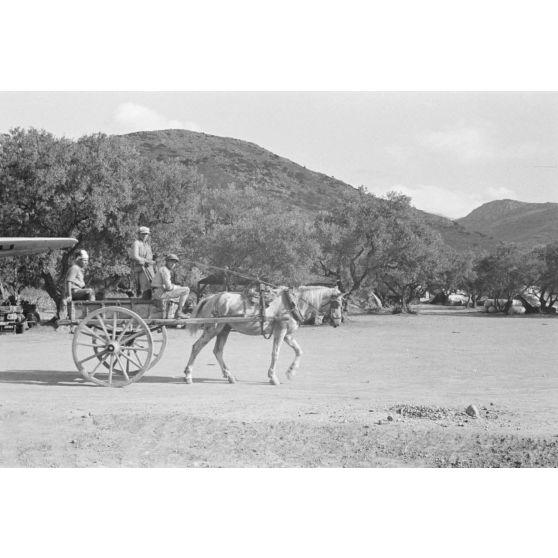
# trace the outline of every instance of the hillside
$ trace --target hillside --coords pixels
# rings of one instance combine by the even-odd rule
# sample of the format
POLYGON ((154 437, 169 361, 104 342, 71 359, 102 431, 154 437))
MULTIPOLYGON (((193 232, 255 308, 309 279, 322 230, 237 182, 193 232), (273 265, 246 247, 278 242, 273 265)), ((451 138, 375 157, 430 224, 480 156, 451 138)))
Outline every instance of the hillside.
POLYGON ((512 242, 528 246, 554 241, 558 241, 558 203, 529 203, 505 199, 489 202, 474 210, 467 216, 457 220, 458 224, 470 230, 476 230, 499 241, 512 242))
POLYGON ((470 251, 479 252, 484 250, 489 251, 493 249, 498 245, 499 241, 488 235, 465 226, 453 220, 440 216, 417 210, 423 217, 427 223, 441 234, 444 242, 456 250, 461 251, 470 251))
MULTIPOLYGON (((249 142, 185 130, 163 130, 132 133, 119 137, 135 146, 143 155, 161 160, 175 159, 188 166, 196 169, 212 186, 221 187, 231 183, 239 185, 252 185, 263 193, 281 201, 287 211, 293 205, 311 213, 320 210, 335 207, 342 197, 355 195, 357 189, 339 180, 311 170, 249 142)), ((456 221, 417 210, 432 227, 439 231, 447 244, 458 250, 491 250, 501 241, 532 244, 558 238, 558 204, 530 204, 506 200, 483 205, 466 217, 456 221)))
POLYGON ((121 137, 130 142, 144 155, 162 160, 175 159, 188 166, 193 167, 211 184, 218 187, 233 183, 240 185, 252 184, 255 188, 263 190, 268 194, 285 202, 286 206, 297 206, 310 211, 326 209, 342 195, 351 195, 355 193, 355 189, 346 183, 320 173, 311 171, 285 158, 280 157, 252 143, 232 138, 226 138, 185 130, 165 130, 133 133, 121 137))

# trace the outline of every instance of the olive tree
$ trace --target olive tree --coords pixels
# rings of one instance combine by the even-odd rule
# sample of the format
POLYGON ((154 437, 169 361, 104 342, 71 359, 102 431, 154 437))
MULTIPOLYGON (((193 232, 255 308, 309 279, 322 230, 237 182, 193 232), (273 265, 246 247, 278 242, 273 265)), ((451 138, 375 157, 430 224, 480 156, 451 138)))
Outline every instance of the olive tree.
MULTIPOLYGON (((129 273, 129 259, 128 250, 139 222, 147 219, 147 224, 163 223, 159 236, 167 241, 175 236, 172 232, 173 228, 185 231, 193 205, 187 194, 196 178, 172 165, 163 165, 141 157, 135 149, 116 138, 100 134, 85 136, 75 141, 64 138, 57 138, 45 131, 15 129, 0 139, 0 206, 1 210, 0 233, 4 236, 51 236, 74 237, 78 240, 77 248, 84 248, 90 252, 90 265, 88 279, 96 288, 117 282, 129 273), (171 217, 167 223, 164 218, 165 214, 171 217)), ((24 263, 32 282, 38 283, 41 279, 45 289, 60 309, 64 278, 71 262, 72 253, 66 251, 27 259, 24 263)))
POLYGON ((540 307, 542 312, 547 312, 555 305, 558 300, 558 242, 553 242, 541 247, 535 248, 534 253, 535 257, 539 260, 539 267, 540 273, 535 283, 538 288, 540 307))
POLYGON ((300 284, 311 278, 311 269, 318 256, 318 247, 313 235, 312 225, 303 214, 295 210, 286 212, 284 208, 278 201, 263 197, 251 188, 240 188, 232 186, 218 192, 212 191, 199 202, 204 206, 205 232, 199 245, 205 262, 219 267, 242 271, 245 275, 263 278, 275 283, 284 284, 300 284))
POLYGON ((475 267, 479 289, 495 300, 495 306, 501 311, 507 311, 511 305, 514 298, 521 295, 531 286, 536 283, 541 274, 542 264, 540 260, 533 251, 524 249, 512 244, 502 244, 492 253, 480 258, 475 267))
POLYGON ((341 281, 346 285, 349 297, 357 291, 368 288, 378 291, 384 299, 388 298, 393 301, 404 311, 408 311, 410 301, 418 295, 436 278, 440 267, 443 244, 439 235, 423 221, 417 212, 411 207, 409 198, 398 193, 390 193, 384 199, 374 196, 361 189, 357 195, 340 204, 336 211, 322 212, 315 221, 316 236, 321 246, 322 256, 319 260, 319 267, 324 275, 341 281))

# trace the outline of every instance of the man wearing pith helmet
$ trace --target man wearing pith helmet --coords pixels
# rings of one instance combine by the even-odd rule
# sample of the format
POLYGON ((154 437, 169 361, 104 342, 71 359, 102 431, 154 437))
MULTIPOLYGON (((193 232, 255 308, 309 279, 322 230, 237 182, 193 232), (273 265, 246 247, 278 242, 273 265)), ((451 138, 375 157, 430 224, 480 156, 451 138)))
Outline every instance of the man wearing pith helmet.
POLYGON ((140 226, 137 232, 137 236, 132 246, 130 254, 132 261, 132 288, 138 297, 148 294, 154 274, 154 263, 152 251, 150 244, 150 229, 145 226, 140 226))
MULTIPOLYGON (((176 254, 171 253, 166 256, 165 261, 165 265, 160 267, 153 280, 151 285, 153 298, 162 300, 165 303, 170 302, 174 302, 178 303, 178 307, 174 317, 179 318, 186 318, 189 316, 182 312, 182 308, 188 297, 190 290, 188 287, 183 287, 172 283, 172 272, 179 260, 176 254)), ((165 312, 165 318, 171 317, 165 312)))
POLYGON ((89 258, 88 253, 84 250, 79 250, 76 255, 75 262, 70 268, 66 275, 65 282, 66 296, 68 300, 86 300, 95 301, 95 294, 93 289, 89 288, 85 288, 84 273, 89 264, 89 258))

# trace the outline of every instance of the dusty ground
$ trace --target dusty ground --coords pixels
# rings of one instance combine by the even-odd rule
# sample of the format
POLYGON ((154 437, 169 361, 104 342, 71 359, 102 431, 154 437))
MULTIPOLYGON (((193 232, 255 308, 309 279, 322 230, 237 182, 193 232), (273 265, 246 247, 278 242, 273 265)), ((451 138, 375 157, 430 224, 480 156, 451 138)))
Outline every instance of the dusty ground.
MULTIPOLYGON (((234 385, 225 384, 209 347, 198 357, 194 385, 185 385, 181 375, 193 338, 183 330, 172 330, 163 361, 136 384, 120 389, 101 388, 84 382, 75 370, 71 354, 71 334, 42 328, 0 338, 0 465, 6 467, 111 467, 115 466, 246 467, 417 467, 558 467, 558 368, 555 362, 558 318, 541 316, 496 316, 458 309, 425 308, 417 315, 354 316, 337 330, 327 326, 302 328, 296 336, 305 352, 298 377, 275 388, 266 382, 271 342, 236 334, 231 335, 224 357, 240 381, 234 385), (471 403, 480 410, 480 418, 469 417, 464 410, 471 403)), ((293 355, 284 345, 280 361, 281 379, 293 355)))

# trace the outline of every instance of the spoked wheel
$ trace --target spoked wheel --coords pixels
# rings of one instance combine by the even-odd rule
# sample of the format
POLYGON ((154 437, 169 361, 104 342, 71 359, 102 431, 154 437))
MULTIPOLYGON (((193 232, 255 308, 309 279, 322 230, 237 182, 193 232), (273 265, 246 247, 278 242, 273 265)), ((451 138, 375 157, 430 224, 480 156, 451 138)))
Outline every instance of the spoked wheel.
POLYGON ((165 350, 167 341, 167 331, 165 326, 159 326, 155 327, 151 327, 151 333, 153 340, 153 353, 149 369, 153 368, 161 359, 165 350))
MULTIPOLYGON (((139 380, 151 366, 154 355, 153 337, 149 328, 142 318, 133 311, 120 307, 107 307, 96 310, 90 314, 78 325, 74 334, 72 348, 74 361, 78 369, 85 379, 102 386, 122 387, 139 380)), ((163 352, 158 347, 157 360, 163 352)))

